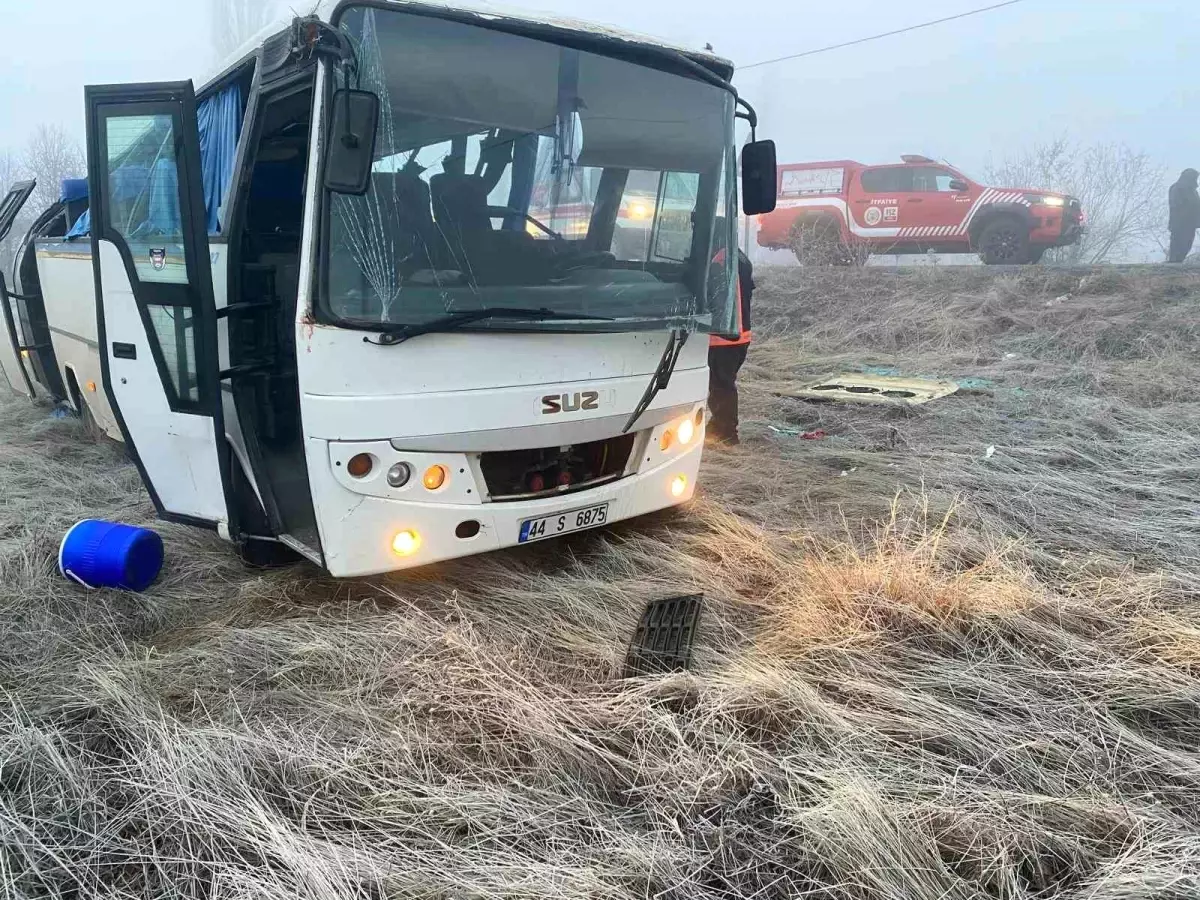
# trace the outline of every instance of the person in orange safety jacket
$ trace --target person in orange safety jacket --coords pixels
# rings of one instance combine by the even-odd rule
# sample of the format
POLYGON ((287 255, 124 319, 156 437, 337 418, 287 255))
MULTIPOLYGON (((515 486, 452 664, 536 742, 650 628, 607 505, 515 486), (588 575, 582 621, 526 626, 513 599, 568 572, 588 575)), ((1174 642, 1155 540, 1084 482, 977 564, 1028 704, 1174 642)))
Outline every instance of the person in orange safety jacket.
MULTIPOLYGON (((739 444, 738 427, 738 398, 736 380, 739 371, 746 359, 751 339, 751 299, 755 287, 752 263, 743 251, 738 250, 738 337, 732 340, 715 335, 710 336, 709 356, 710 386, 708 403, 710 412, 708 434, 716 441, 731 445, 739 444)), ((724 249, 713 261, 719 263, 724 261, 724 249)))

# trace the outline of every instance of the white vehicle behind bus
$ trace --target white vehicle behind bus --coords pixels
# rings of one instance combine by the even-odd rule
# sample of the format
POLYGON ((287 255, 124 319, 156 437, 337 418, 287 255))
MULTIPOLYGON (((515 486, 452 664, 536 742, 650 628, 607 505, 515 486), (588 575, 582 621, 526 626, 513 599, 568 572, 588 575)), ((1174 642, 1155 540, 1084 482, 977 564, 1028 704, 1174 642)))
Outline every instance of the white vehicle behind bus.
MULTIPOLYGON (((736 247, 737 195, 734 119, 755 117, 729 84, 733 66, 719 58, 594 28, 391 0, 331 3, 260 42, 195 94, 190 82, 86 87, 88 182, 64 184, 63 202, 42 213, 20 248, 11 282, 0 282, 0 369, 16 392, 66 402, 110 437, 126 442, 161 518, 213 528, 254 559, 288 547, 341 577, 371 574, 542 540, 684 503, 696 488, 704 432, 707 333, 736 333, 736 247), (560 211, 582 194, 588 199, 584 221, 559 232, 560 211), (614 244, 631 207, 645 223, 637 241, 614 244)), ((742 148, 743 211, 755 215, 775 203, 774 147, 764 140, 742 148)), ((2 234, 33 188, 18 184, 0 206, 2 234)))

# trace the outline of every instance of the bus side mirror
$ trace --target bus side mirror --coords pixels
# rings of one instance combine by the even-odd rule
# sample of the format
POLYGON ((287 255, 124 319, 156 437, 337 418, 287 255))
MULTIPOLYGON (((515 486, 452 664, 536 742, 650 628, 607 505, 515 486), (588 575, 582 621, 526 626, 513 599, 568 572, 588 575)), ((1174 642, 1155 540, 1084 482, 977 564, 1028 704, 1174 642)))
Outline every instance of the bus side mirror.
POLYGON ((340 89, 333 94, 332 125, 326 147, 324 184, 327 189, 340 194, 362 195, 366 193, 370 182, 380 111, 380 101, 377 95, 369 91, 340 89))
POLYGON ((777 193, 777 168, 775 143, 771 139, 748 143, 742 149, 742 202, 743 212, 747 215, 755 215, 772 212, 776 209, 777 193))
POLYGON ((949 187, 952 191, 963 192, 969 190, 969 186, 967 182, 960 179, 954 179, 949 182, 949 187))

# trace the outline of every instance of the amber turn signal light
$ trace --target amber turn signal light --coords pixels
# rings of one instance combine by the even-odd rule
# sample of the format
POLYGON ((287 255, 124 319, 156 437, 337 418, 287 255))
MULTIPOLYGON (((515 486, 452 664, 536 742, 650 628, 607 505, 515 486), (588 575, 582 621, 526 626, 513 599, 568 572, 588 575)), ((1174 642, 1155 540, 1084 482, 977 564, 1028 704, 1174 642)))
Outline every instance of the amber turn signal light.
POLYGON ((352 457, 348 462, 346 467, 347 471, 352 477, 359 478, 363 478, 369 475, 373 468, 373 460, 370 454, 365 453, 361 453, 352 457))

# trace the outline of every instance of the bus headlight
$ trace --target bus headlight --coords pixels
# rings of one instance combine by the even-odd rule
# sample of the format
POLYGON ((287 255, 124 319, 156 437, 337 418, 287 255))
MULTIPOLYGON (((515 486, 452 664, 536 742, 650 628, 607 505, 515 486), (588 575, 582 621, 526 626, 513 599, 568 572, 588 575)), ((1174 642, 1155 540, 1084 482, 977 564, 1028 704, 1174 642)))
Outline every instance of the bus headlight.
POLYGON ((683 496, 687 489, 688 481, 686 475, 680 474, 672 480, 670 488, 672 496, 678 498, 683 496))
POLYGON ((690 417, 681 421, 676 430, 676 435, 681 445, 686 445, 690 443, 695 435, 695 425, 690 417))
POLYGON ((404 557, 410 556, 416 552, 420 547, 421 541, 419 534, 413 530, 404 530, 396 534, 392 542, 392 549, 398 555, 404 557))

